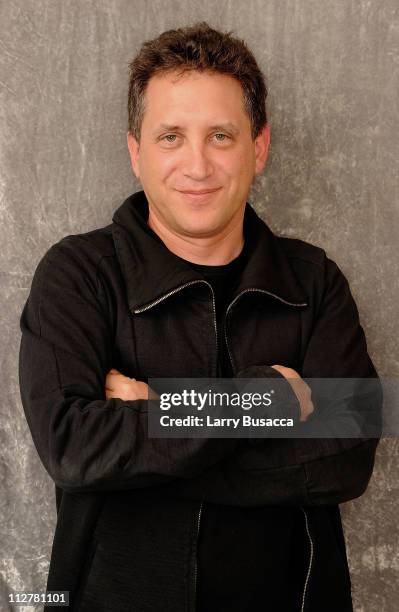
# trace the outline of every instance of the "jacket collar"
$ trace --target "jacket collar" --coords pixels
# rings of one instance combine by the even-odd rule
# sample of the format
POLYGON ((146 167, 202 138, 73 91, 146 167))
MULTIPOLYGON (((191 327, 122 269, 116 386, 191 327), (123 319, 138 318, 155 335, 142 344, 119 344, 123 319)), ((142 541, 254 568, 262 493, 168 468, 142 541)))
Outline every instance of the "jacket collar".
MULTIPOLYGON (((148 213, 148 202, 144 191, 138 191, 127 198, 115 212, 112 218, 112 233, 117 254, 126 285, 129 308, 134 312, 156 303, 186 283, 203 279, 201 275, 182 259, 169 250, 155 232, 147 225, 148 213)), ((307 306, 306 297, 293 272, 288 259, 277 238, 247 201, 244 216, 244 235, 248 250, 248 259, 233 297, 246 290, 253 289, 262 291, 289 305, 296 306, 307 306)))

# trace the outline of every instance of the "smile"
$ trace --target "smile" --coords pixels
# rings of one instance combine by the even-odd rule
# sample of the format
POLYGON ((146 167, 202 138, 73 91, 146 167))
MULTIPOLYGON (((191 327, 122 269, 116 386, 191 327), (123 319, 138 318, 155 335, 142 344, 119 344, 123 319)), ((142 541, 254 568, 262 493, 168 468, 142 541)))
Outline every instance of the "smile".
POLYGON ((200 201, 208 199, 221 188, 217 188, 217 189, 210 190, 188 191, 179 191, 181 194, 192 201, 200 201))

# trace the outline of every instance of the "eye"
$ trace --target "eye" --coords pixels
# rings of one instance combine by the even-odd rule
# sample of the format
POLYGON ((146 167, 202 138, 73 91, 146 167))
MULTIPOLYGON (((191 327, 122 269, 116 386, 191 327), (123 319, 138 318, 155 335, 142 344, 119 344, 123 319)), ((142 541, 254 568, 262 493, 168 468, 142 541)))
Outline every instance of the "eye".
MULTIPOLYGON (((176 138, 176 135, 174 134, 169 134, 165 135, 165 136, 161 138, 161 140, 165 140, 171 138, 176 138)), ((172 143, 176 141, 173 140, 167 140, 167 142, 172 143)))
MULTIPOLYGON (((168 143, 172 144, 176 142, 177 135, 175 134, 167 134, 161 138, 162 141, 166 141, 168 143)), ((216 138, 218 142, 224 142, 225 140, 229 140, 230 138, 229 136, 223 133, 217 133, 213 135, 217 137, 218 138, 216 138)))
POLYGON ((225 139, 229 139, 229 136, 225 135, 227 134, 221 133, 216 133, 215 136, 222 136, 222 139, 217 138, 217 139, 219 142, 223 142, 225 139))

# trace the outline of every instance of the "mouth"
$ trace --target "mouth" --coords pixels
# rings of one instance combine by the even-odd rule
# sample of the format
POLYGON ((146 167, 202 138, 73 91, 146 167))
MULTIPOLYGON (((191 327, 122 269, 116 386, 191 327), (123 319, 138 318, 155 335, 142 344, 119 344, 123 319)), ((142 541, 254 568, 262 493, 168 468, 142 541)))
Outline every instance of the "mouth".
POLYGON ((186 199, 192 202, 200 202, 209 200, 212 196, 214 194, 221 188, 202 190, 189 191, 187 190, 178 190, 181 195, 186 199))
POLYGON ((181 194, 182 193, 192 195, 203 195, 215 192, 216 191, 221 188, 214 188, 216 189, 197 190, 179 190, 181 194))

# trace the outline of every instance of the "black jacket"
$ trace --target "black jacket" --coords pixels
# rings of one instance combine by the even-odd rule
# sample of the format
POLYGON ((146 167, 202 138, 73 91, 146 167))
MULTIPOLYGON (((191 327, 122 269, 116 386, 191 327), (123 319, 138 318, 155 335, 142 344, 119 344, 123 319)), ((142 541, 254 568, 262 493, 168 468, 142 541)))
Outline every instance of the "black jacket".
POLYGON ((111 367, 140 380, 156 377, 217 377, 218 346, 226 341, 234 375, 244 375, 248 367, 279 364, 294 368, 302 377, 378 377, 369 356, 357 309, 345 277, 322 249, 297 239, 275 236, 247 202, 243 223, 249 258, 227 310, 222 335, 216 332, 212 289, 194 269, 170 252, 147 225, 148 205, 143 191, 131 195, 117 210, 110 225, 79 235, 66 236, 48 250, 37 266, 21 318, 20 387, 23 408, 40 458, 56 486, 57 518, 47 590, 70 590, 71 610, 89 610, 187 612, 195 610, 196 552, 202 507, 208 502, 238 506, 286 506, 300 513, 303 520, 303 539, 298 570, 299 584, 297 603, 288 612, 352 611, 349 573, 338 504, 362 495, 371 477, 378 439, 265 439, 253 445, 244 439, 156 439, 147 437, 147 408, 145 400, 105 399, 104 378, 111 367))

